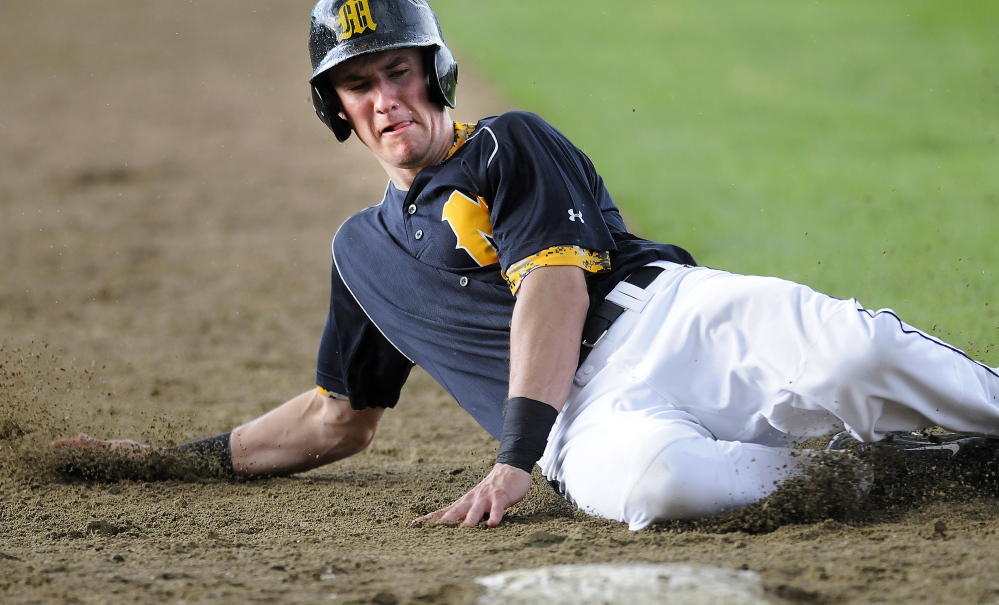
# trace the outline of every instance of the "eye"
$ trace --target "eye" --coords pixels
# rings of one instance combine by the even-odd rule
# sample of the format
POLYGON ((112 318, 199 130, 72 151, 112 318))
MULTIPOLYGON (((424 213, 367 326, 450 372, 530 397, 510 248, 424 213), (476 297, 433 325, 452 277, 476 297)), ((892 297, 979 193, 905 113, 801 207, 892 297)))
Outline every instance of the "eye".
POLYGON ((400 78, 406 75, 410 71, 408 67, 406 68, 402 68, 394 70, 390 72, 390 76, 394 78, 400 78))

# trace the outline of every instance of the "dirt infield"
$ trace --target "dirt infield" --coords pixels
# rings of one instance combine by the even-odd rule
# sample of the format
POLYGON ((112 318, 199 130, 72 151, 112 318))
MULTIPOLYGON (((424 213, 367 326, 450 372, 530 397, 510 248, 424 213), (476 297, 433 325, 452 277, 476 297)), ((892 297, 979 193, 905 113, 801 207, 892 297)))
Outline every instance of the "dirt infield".
MULTIPOLYGON (((68 602, 210 602, 465 603, 474 598, 473 578, 489 573, 555 563, 658 562, 702 564, 758 571, 774 603, 999 603, 999 499, 988 471, 970 477, 941 470, 906 476, 890 493, 878 492, 865 506, 851 505, 841 485, 827 475, 747 511, 709 522, 668 524, 637 533, 575 512, 540 482, 499 528, 410 527, 407 522, 462 495, 491 465, 496 443, 423 374, 416 373, 399 407, 387 414, 373 447, 349 461, 290 478, 235 483, 181 476, 164 480, 68 477, 47 442, 79 432, 168 444, 229 430, 313 385, 314 358, 327 307, 330 239, 343 218, 380 198, 386 177, 356 141, 340 147, 312 114, 306 82, 309 70, 305 45, 311 1, 224 0, 144 3, 108 0, 35 2, 16 0, 0 3, 0 320, 0 602, 9 603, 68 602)), ((457 118, 471 120, 506 107, 464 63, 457 118)))

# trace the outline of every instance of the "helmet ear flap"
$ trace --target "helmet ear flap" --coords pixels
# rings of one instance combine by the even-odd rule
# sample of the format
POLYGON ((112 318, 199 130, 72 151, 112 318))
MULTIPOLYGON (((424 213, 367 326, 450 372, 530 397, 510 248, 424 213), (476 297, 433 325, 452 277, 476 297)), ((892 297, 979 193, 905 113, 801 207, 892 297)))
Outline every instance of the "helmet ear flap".
POLYGON ((324 91, 314 84, 311 86, 313 105, 317 115, 323 123, 327 125, 334 133, 338 141, 342 143, 349 138, 352 130, 349 124, 339 116, 340 106, 336 93, 330 90, 324 91))
POLYGON ((435 69, 437 76, 437 80, 444 103, 449 107, 454 108, 456 105, 456 91, 458 79, 458 66, 454 57, 449 48, 445 46, 440 46, 434 54, 435 58, 435 69))
POLYGON ((451 51, 444 45, 435 47, 429 47, 424 50, 424 58, 425 72, 427 77, 431 100, 451 108, 456 108, 456 91, 458 75, 457 63, 451 51))

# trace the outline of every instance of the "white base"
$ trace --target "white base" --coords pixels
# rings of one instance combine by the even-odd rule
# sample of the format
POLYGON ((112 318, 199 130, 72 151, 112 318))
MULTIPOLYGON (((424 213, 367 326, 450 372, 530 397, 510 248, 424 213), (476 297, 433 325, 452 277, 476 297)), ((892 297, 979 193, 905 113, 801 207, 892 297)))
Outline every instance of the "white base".
POLYGON ((767 605, 760 578, 757 572, 685 565, 625 564, 594 564, 590 565, 560 565, 528 570, 516 570, 479 578, 475 581, 487 590, 478 600, 478 605, 687 605, 693 603, 710 603, 714 605, 767 605))

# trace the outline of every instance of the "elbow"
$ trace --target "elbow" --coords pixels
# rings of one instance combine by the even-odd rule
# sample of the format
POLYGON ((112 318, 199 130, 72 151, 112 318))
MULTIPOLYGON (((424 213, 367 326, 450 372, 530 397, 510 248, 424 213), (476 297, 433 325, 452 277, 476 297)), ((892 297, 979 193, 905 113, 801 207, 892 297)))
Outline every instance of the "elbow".
POLYGON ((384 410, 379 408, 368 409, 357 411, 339 406, 335 406, 332 410, 327 408, 327 415, 323 424, 325 435, 322 441, 328 444, 328 451, 324 457, 325 462, 331 462, 361 453, 371 444, 377 432, 378 424, 384 410))
POLYGON ((355 455, 360 453, 367 449, 373 441, 377 431, 377 424, 367 426, 357 426, 346 435, 340 445, 340 454, 337 458, 339 459, 355 455))

